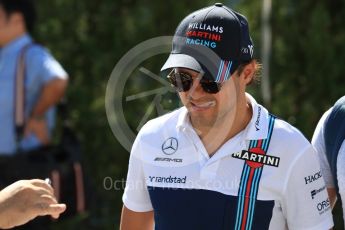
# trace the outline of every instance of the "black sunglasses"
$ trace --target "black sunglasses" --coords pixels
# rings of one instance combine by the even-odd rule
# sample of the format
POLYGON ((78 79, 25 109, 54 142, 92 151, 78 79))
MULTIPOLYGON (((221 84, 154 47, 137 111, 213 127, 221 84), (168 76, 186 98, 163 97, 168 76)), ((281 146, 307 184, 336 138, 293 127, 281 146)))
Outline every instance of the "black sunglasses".
MULTIPOLYGON (((174 72, 174 69, 167 77, 169 81, 175 89, 179 92, 184 92, 189 91, 191 87, 193 82, 193 79, 191 75, 187 73, 183 72, 174 72)), ((200 83, 204 91, 211 94, 215 94, 219 92, 221 88, 222 84, 210 80, 204 79, 200 79, 200 83)))

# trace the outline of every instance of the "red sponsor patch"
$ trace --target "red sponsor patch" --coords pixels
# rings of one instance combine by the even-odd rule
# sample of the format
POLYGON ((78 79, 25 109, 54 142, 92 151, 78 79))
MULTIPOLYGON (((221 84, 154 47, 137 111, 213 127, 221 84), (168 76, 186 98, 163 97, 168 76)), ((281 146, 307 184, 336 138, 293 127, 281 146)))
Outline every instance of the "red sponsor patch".
MULTIPOLYGON (((254 168, 259 168, 263 166, 265 164, 256 162, 248 160, 246 162, 249 167, 254 168)), ((249 149, 249 152, 255 153, 256 154, 265 155, 265 153, 263 149, 261 148, 256 147, 254 148, 249 149)))

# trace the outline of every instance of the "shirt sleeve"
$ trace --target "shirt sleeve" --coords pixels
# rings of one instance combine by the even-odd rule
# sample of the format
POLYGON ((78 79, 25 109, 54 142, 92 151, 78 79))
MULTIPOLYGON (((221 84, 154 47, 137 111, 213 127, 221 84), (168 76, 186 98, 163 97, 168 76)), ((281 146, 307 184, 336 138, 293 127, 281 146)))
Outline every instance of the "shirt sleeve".
POLYGON ((37 71, 37 75, 40 76, 42 83, 45 84, 50 81, 54 79, 66 79, 68 78, 68 74, 66 72, 60 64, 47 50, 42 47, 38 46, 37 46, 30 50, 31 54, 30 57, 29 64, 33 66, 36 66, 35 70, 37 71))
POLYGON ((325 182, 327 188, 334 188, 335 186, 329 163, 327 158, 325 145, 324 134, 324 123, 331 111, 331 109, 329 109, 329 110, 325 112, 318 123, 313 135, 312 140, 312 144, 316 151, 317 152, 320 163, 321 169, 325 182))
POLYGON ((126 185, 124 193, 122 198, 125 206, 129 209, 136 212, 143 212, 152 211, 153 209, 147 188, 143 168, 143 162, 141 158, 140 143, 140 137, 139 133, 133 145, 129 161, 128 171, 126 185))
POLYGON ((322 230, 329 229, 333 226, 333 222, 330 203, 325 185, 320 168, 317 156, 315 151, 310 144, 292 163, 292 167, 290 168, 288 173, 289 177, 285 186, 284 194, 283 209, 288 225, 288 229, 293 230, 322 230))

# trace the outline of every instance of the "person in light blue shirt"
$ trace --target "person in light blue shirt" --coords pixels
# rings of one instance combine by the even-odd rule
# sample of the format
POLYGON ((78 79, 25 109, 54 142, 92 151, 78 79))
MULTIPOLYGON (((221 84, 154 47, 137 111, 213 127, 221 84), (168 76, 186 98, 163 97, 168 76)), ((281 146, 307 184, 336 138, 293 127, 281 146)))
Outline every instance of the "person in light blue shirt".
POLYGON ((51 132, 54 126, 55 118, 55 105, 63 97, 67 84, 67 73, 48 51, 42 46, 35 44, 30 34, 33 29, 35 18, 35 12, 33 4, 30 0, 0 0, 0 155, 11 155, 15 153, 20 149, 24 151, 32 150, 49 143, 51 138, 51 132), (25 94, 25 121, 23 138, 17 143, 14 114, 15 114, 16 76, 16 72, 19 56, 23 49, 27 44, 31 44, 24 54, 25 66, 25 80, 24 84, 25 94))

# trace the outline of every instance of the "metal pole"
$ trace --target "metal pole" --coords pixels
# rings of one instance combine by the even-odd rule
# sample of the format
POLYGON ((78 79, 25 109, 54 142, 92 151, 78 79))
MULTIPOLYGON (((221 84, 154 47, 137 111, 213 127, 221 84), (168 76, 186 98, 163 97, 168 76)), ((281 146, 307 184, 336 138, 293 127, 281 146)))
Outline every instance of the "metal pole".
POLYGON ((269 75, 270 66, 271 44, 271 28, 270 24, 271 8, 272 3, 271 0, 263 0, 262 9, 262 32, 261 37, 262 45, 261 56, 263 68, 262 73, 261 90, 263 98, 264 104, 268 107, 270 107, 271 103, 271 93, 269 75))

